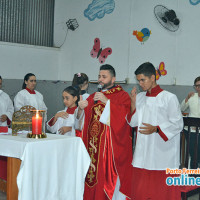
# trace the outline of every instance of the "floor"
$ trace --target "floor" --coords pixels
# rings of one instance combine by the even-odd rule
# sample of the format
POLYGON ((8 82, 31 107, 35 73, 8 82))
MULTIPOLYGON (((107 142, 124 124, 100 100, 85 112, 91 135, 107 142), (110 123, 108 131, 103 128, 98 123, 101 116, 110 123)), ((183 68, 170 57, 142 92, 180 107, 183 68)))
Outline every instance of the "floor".
POLYGON ((6 200, 6 193, 4 193, 0 191, 0 200, 6 200))
MULTIPOLYGON (((1 192, 0 190, 0 200, 6 200, 6 194, 1 192)), ((188 200, 198 200, 198 194, 194 196, 189 198, 188 200)))

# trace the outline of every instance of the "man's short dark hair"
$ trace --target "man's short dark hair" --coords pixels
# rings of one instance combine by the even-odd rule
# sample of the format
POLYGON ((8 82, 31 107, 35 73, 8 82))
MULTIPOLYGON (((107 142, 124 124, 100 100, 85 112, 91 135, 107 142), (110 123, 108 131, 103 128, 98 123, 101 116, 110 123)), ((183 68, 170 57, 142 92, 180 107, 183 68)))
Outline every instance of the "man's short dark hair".
POLYGON ((143 74, 145 76, 149 77, 149 78, 153 75, 155 75, 156 78, 156 70, 152 63, 148 62, 146 62, 142 64, 136 69, 135 74, 136 75, 143 74))
POLYGON ((109 64, 105 64, 105 65, 100 66, 100 71, 103 70, 108 70, 113 77, 116 77, 116 73, 114 68, 110 65, 109 64))
POLYGON ((2 80, 1 74, 0 76, 0 80, 2 80))

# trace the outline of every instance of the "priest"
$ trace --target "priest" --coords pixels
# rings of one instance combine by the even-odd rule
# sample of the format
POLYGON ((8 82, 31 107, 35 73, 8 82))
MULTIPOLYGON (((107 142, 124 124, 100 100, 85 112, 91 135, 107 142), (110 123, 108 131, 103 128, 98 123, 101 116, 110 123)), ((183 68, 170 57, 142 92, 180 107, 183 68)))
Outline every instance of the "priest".
POLYGON ((123 90, 121 86, 115 84, 116 77, 114 68, 110 65, 106 64, 101 66, 99 71, 98 82, 101 86, 102 90, 90 95, 87 100, 80 100, 76 114, 76 128, 82 130, 82 138, 85 145, 91 158, 91 162, 90 167, 86 176, 85 183, 84 200, 107 200, 112 199, 114 195, 119 199, 125 199, 129 194, 129 190, 127 178, 128 177, 127 170, 131 165, 132 157, 132 148, 131 129, 126 122, 125 117, 130 108, 130 96, 123 90), (121 193, 118 193, 120 189, 121 193))

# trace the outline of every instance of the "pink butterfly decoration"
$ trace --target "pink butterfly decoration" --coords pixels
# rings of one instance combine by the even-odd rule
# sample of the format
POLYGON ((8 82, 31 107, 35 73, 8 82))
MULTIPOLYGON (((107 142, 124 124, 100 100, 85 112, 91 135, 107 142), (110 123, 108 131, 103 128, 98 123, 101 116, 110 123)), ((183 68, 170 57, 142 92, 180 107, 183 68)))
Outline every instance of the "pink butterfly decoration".
POLYGON ((108 56, 109 55, 111 55, 112 51, 113 50, 109 47, 108 47, 104 49, 100 48, 100 40, 99 38, 95 38, 93 48, 90 53, 90 55, 94 58, 98 58, 100 63, 103 64, 108 56))

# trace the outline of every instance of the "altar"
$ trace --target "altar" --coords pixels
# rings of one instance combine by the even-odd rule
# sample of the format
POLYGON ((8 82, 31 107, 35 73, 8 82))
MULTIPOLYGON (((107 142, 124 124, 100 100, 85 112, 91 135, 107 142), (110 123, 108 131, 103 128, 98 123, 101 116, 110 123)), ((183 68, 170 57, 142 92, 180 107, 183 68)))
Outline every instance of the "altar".
MULTIPOLYGON (((83 199, 85 177, 90 164, 90 157, 80 137, 71 137, 63 135, 47 134, 47 138, 41 139, 26 138, 26 134, 21 134, 17 136, 7 135, 0 135, 0 155, 8 157, 8 175, 12 174, 12 170, 16 170, 11 168, 12 162, 15 162, 20 166, 18 175, 17 176, 18 200, 79 200, 83 199), (11 159, 16 158, 18 159, 11 159)), ((11 184, 12 189, 14 183, 9 183, 10 178, 8 176, 8 180, 7 184, 11 184)), ((7 194, 8 200, 10 194, 7 194)))

